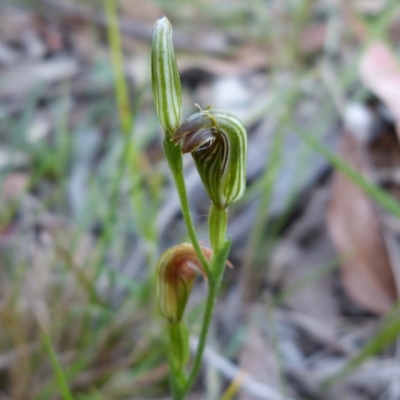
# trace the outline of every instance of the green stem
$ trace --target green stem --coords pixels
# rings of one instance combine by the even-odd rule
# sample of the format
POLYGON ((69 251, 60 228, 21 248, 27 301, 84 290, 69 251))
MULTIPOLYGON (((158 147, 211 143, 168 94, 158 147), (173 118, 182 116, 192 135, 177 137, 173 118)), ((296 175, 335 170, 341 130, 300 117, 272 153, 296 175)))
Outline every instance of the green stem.
POLYGON ((203 319, 201 332, 194 362, 193 366, 185 387, 185 395, 193 384, 199 372, 201 365, 202 358, 204 351, 206 343, 206 339, 208 334, 209 328, 212 318, 215 303, 217 294, 219 287, 215 282, 209 282, 209 289, 203 319))
POLYGON ((225 239, 226 232, 227 226, 227 209, 218 208, 213 203, 210 207, 209 220, 208 218, 209 228, 209 235, 211 246, 215 255, 222 249, 225 239))
POLYGON ((227 211, 211 206, 209 219, 210 233, 210 237, 214 251, 214 255, 209 265, 199 245, 191 216, 190 211, 186 188, 183 175, 183 164, 180 146, 177 146, 170 141, 170 132, 167 131, 163 143, 165 155, 174 179, 181 205, 182 212, 187 228, 189 236, 198 257, 207 275, 209 286, 199 342, 191 372, 182 391, 174 376, 172 382, 174 400, 183 400, 194 382, 200 370, 202 358, 206 344, 206 340, 214 309, 216 299, 220 286, 227 258, 231 244, 230 240, 224 241, 226 235, 227 219, 227 211))
POLYGON ((169 360, 170 374, 170 384, 173 400, 184 400, 185 395, 183 391, 184 386, 186 379, 186 377, 183 370, 176 370, 172 357, 171 356, 169 360))
POLYGON ((63 370, 59 360, 52 344, 49 334, 46 329, 42 328, 42 338, 44 345, 49 357, 51 365, 52 365, 56 380, 58 386, 64 400, 73 400, 74 398, 70 389, 69 386, 67 377, 63 370))
POLYGON ((181 392, 177 384, 175 374, 171 365, 170 363, 170 382, 171 392, 173 400, 184 400, 184 396, 181 392))
POLYGON ((130 106, 128 90, 125 78, 120 34, 118 20, 117 3, 113 0, 104 0, 104 5, 107 22, 107 33, 110 46, 111 56, 115 82, 115 91, 118 108, 119 118, 121 124, 121 128, 124 134, 129 134, 132 124, 130 112, 131 107, 130 106))
POLYGON ((191 217, 190 210, 186 188, 183 175, 183 166, 180 146, 176 146, 173 142, 170 141, 170 135, 167 131, 163 143, 164 150, 168 164, 173 175, 179 198, 182 212, 189 236, 197 256, 199 259, 206 273, 208 278, 210 278, 210 267, 202 251, 198 241, 193 222, 191 217))
POLYGON ((184 388, 183 394, 186 395, 193 384, 200 370, 202 358, 206 344, 206 340, 214 309, 216 299, 220 286, 227 258, 231 244, 231 240, 229 239, 225 241, 221 250, 218 254, 215 254, 211 263, 211 269, 212 273, 209 280, 209 287, 208 292, 200 336, 193 366, 184 388))
POLYGON ((184 368, 189 359, 190 354, 189 345, 189 336, 187 328, 183 321, 169 322, 167 327, 169 335, 169 341, 171 360, 172 364, 174 368, 174 374, 180 385, 182 387, 186 381, 186 376, 184 368))

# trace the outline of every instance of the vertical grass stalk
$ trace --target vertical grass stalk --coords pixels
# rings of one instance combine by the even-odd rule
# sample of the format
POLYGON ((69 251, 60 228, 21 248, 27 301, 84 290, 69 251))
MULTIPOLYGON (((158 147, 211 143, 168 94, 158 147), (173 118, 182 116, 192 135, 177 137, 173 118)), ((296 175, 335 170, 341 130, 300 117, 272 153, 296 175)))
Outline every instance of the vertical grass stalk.
POLYGON ((64 400, 74 400, 68 384, 68 380, 61 366, 51 341, 51 339, 47 331, 43 328, 41 328, 42 332, 42 340, 49 357, 55 376, 58 387, 62 396, 64 400))

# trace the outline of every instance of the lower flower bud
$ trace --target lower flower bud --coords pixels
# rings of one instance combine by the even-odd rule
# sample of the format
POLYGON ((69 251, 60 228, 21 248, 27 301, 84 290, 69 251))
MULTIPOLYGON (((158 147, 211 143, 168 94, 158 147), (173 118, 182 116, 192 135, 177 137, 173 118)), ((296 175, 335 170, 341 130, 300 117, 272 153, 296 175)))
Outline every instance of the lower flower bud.
MULTIPOLYGON (((156 292, 158 307, 162 315, 171 322, 179 322, 182 318, 196 275, 196 271, 200 272, 204 277, 206 275, 192 245, 187 243, 184 243, 173 247, 165 251, 159 260, 156 271, 156 286, 157 284, 156 292)), ((201 247, 206 259, 210 260, 212 256, 212 250, 205 247, 201 247)))

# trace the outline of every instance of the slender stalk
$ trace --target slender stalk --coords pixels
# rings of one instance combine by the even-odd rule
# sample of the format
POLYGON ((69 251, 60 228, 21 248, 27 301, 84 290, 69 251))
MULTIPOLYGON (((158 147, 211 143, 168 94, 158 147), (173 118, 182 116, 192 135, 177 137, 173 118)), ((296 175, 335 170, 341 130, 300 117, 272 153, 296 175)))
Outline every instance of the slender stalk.
POLYGON ((185 385, 183 393, 185 396, 193 384, 199 372, 208 334, 209 328, 212 318, 216 299, 220 286, 227 258, 231 245, 231 241, 227 240, 219 253, 215 255, 211 263, 211 274, 209 282, 209 286, 205 309, 203 317, 202 326, 198 345, 192 369, 185 385))
POLYGON ((110 192, 110 205, 105 220, 105 227, 100 242, 100 252, 98 264, 98 270, 105 257, 105 252, 113 236, 112 232, 112 228, 116 219, 118 209, 117 205, 119 198, 119 191, 122 180, 128 161, 132 156, 134 145, 129 135, 132 124, 132 119, 130 113, 130 104, 127 84, 125 79, 121 41, 119 30, 117 8, 117 3, 112 0, 104 0, 104 7, 107 25, 107 35, 110 49, 111 61, 114 78, 114 88, 119 120, 120 128, 124 136, 123 152, 121 155, 115 177, 112 182, 112 186, 110 192))
POLYGON ((225 239, 226 232, 227 226, 227 210, 217 207, 213 203, 210 207, 209 220, 208 219, 209 227, 209 235, 211 246, 215 255, 219 252, 223 246, 225 239))
POLYGON ((206 339, 208 334, 209 328, 211 322, 214 309, 215 302, 219 287, 214 280, 209 282, 209 287, 205 309, 202 323, 202 327, 200 335, 199 342, 193 366, 190 374, 186 384, 184 393, 186 394, 190 388, 193 384, 199 372, 201 365, 202 358, 206 343, 206 339))
POLYGON ((192 243, 198 257, 208 277, 210 276, 210 268, 198 242, 190 211, 187 195, 185 184, 182 175, 177 175, 175 178, 175 182, 177 187, 178 193, 180 199, 183 217, 185 221, 190 239, 192 243))
POLYGON ((101 266, 104 261, 106 251, 113 237, 113 228, 117 218, 121 183, 128 168, 133 181, 131 194, 132 205, 136 219, 137 228, 142 237, 146 238, 149 242, 154 241, 151 227, 144 220, 143 215, 145 215, 145 203, 142 182, 144 174, 153 188, 154 186, 154 181, 150 173, 148 160, 144 154, 141 154, 134 139, 131 135, 131 131, 134 123, 134 114, 131 109, 131 104, 129 96, 129 91, 124 69, 124 62, 118 18, 118 5, 116 1, 112 0, 104 0, 104 8, 107 25, 107 36, 109 44, 112 68, 114 79, 114 89, 117 108, 119 125, 124 138, 123 149, 111 185, 108 211, 104 221, 104 230, 99 242, 99 247, 100 251, 97 263, 97 267, 96 276, 99 275, 101 266))
POLYGON ((177 371, 175 367, 174 368, 174 363, 171 357, 170 357, 169 361, 170 373, 170 385, 173 399, 176 400, 184 400, 185 393, 184 395, 183 390, 183 389, 186 377, 184 376, 184 372, 182 371, 177 371))
POLYGON ((127 85, 126 83, 124 73, 123 59, 120 34, 119 30, 117 10, 117 3, 113 0, 104 0, 104 5, 107 22, 107 31, 111 54, 112 64, 114 72, 116 101, 118 106, 119 119, 121 124, 121 128, 124 134, 128 134, 131 128, 132 120, 131 122, 130 105, 127 85))
POLYGON ((173 144, 170 140, 170 136, 168 132, 166 133, 163 144, 166 157, 168 163, 174 179, 175 185, 176 186, 180 202, 183 216, 191 242, 198 257, 209 279, 210 279, 210 267, 202 251, 199 243, 197 237, 191 215, 190 210, 186 187, 184 180, 183 174, 182 157, 180 147, 173 144))
POLYGON ((255 220, 248 242, 242 269, 240 283, 240 296, 243 301, 247 302, 252 300, 254 296, 252 290, 259 277, 257 275, 253 267, 253 263, 258 249, 262 241, 263 232, 265 228, 266 222, 275 185, 282 159, 282 153, 285 137, 285 131, 281 129, 275 134, 270 155, 270 161, 268 167, 261 178, 261 191, 255 220))
POLYGON ((55 376, 56 380, 58 386, 63 399, 66 400, 73 400, 74 398, 69 387, 68 380, 63 370, 53 346, 48 332, 42 327, 42 340, 49 357, 55 376))
MULTIPOLYGON (((170 373, 170 382, 171 392, 173 400, 184 400, 183 394, 180 392, 175 380, 175 375, 174 373, 170 373)), ((173 370, 170 365, 170 371, 174 371, 173 370)))

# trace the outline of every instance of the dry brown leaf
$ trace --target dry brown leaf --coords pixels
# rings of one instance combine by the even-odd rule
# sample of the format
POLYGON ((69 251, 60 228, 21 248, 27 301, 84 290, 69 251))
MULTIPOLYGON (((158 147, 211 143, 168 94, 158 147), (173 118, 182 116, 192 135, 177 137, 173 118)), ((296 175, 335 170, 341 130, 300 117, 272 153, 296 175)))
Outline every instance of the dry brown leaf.
MULTIPOLYGON (((372 312, 385 313, 391 308, 397 297, 394 279, 388 254, 383 237, 381 224, 378 218, 372 202, 362 190, 340 173, 336 172, 334 178, 328 216, 328 227, 332 238, 343 258, 341 274, 344 286, 351 297, 361 305, 372 312)), ((345 134, 342 139, 340 153, 341 157, 349 166, 362 173, 363 167, 363 156, 361 147, 351 135, 345 134)))
POLYGON ((396 121, 397 130, 398 136, 400 133, 400 64, 390 49, 383 43, 375 42, 368 47, 360 61, 359 72, 363 83, 387 105, 391 111, 396 121))

